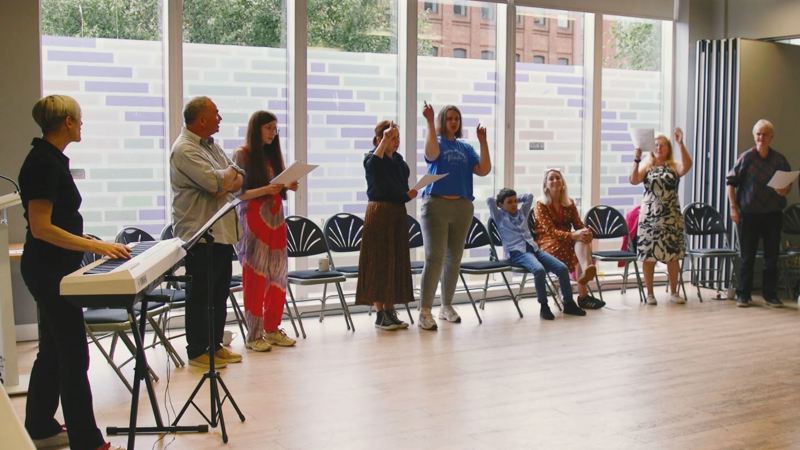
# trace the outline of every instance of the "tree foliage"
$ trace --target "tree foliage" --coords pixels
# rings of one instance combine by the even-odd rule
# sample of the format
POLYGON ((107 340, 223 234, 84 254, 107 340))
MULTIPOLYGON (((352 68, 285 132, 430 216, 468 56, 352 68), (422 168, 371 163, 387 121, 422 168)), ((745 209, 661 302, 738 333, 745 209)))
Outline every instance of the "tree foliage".
MULTIPOLYGON (((284 0, 184 0, 183 33, 185 42, 198 43, 268 47, 284 47, 286 43, 284 0)), ((161 40, 160 20, 161 2, 167 0, 42 0, 42 31, 44 35, 146 40, 161 40)), ((345 51, 387 53, 396 51, 396 22, 393 17, 394 0, 308 0, 308 46, 340 49, 345 51)))
POLYGON ((615 50, 610 57, 611 61, 606 61, 614 64, 605 64, 609 66, 614 66, 625 69, 655 71, 660 70, 661 66, 661 35, 659 27, 653 22, 639 22, 619 21, 614 23, 611 27, 615 50))

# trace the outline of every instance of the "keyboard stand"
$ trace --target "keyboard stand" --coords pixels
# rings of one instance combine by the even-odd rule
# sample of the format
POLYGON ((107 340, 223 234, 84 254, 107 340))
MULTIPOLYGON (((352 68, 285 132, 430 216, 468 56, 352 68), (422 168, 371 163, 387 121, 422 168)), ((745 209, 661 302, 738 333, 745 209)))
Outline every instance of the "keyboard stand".
POLYGON ((155 434, 185 432, 208 433, 208 426, 204 424, 195 426, 165 426, 161 416, 155 391, 147 371, 148 367, 144 350, 143 339, 145 331, 147 308, 147 301, 145 296, 141 304, 141 310, 138 323, 133 308, 133 301, 125 308, 131 318, 131 330, 133 335, 136 351, 136 361, 130 413, 129 427, 107 427, 107 435, 128 434, 127 450, 134 450, 135 434, 155 434), (154 427, 137 427, 137 419, 139 395, 142 380, 144 380, 156 424, 154 427))

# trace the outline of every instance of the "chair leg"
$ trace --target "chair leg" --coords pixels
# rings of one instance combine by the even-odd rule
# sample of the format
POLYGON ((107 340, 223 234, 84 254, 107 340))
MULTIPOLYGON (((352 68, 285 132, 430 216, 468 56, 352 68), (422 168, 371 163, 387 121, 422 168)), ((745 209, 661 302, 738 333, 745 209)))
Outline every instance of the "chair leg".
POLYGON ((237 300, 233 292, 230 291, 229 298, 233 307, 234 313, 239 326, 243 341, 246 343, 246 339, 247 333, 249 329, 246 322, 245 317, 237 300))
POLYGON ((290 286, 287 286, 287 290, 290 296, 291 300, 300 329, 303 339, 307 338, 302 321, 302 317, 298 310, 294 296, 290 286))
POLYGON ((638 264, 635 259, 633 262, 637 280, 638 286, 638 290, 640 298, 641 303, 646 303, 646 298, 644 292, 643 285, 640 272, 638 266, 638 264))
MULTIPOLYGON (((701 303, 703 301, 701 292, 700 287, 701 283, 701 279, 700 272, 695 271, 696 275, 695 280, 697 281, 696 282, 695 286, 697 291, 697 295, 701 303)), ((694 271, 695 267, 694 258, 690 258, 692 262, 692 267, 694 271)))
POLYGON ((604 302, 603 296, 603 292, 602 287, 599 281, 599 277, 597 273, 595 273, 595 280, 600 297, 600 300, 604 302))
POLYGON ((506 273, 501 272, 501 275, 505 283, 510 295, 513 302, 518 312, 520 318, 523 318, 523 313, 522 313, 515 295, 514 294, 511 288, 508 280, 505 274, 506 273))
POLYGON ((296 337, 300 337, 297 326, 294 319, 294 315, 293 315, 291 306, 288 298, 285 298, 285 312, 289 319, 296 336, 296 337))
POLYGON ((483 290, 483 295, 482 299, 480 303, 480 309, 483 310, 485 309, 485 302, 488 290, 488 283, 490 275, 491 274, 487 274, 486 276, 484 285, 483 290))
MULTIPOLYGON (((685 259, 684 258, 681 262, 679 272, 679 277, 680 289, 682 289, 684 298, 688 301, 688 297, 686 293, 685 287, 685 283, 683 277, 685 259)), ((701 301, 702 303, 702 298, 701 301)))
POLYGON ((620 291, 621 295, 626 293, 627 282, 629 267, 630 262, 626 260, 624 267, 624 269, 622 283, 620 291))
POLYGON ((408 303, 406 303, 405 306, 405 308, 409 317, 411 325, 414 325, 415 323, 408 303))
POLYGON ((527 279, 527 273, 524 273, 523 276, 522 281, 521 279, 520 284, 518 292, 515 298, 517 302, 517 303, 521 300, 523 293, 524 287, 526 283, 527 279))
POLYGON ((327 284, 323 285, 323 292, 321 300, 321 308, 319 318, 319 322, 322 323, 325 317, 325 311, 327 296, 327 284))
POLYGON ((99 342, 96 338, 94 334, 90 329, 88 325, 85 326, 88 335, 92 341, 99 350, 104 357, 131 394, 133 391, 132 387, 117 365, 115 363, 109 354, 99 342))
MULTIPOLYGON (((158 338, 161 344, 164 346, 165 350, 175 366, 176 367, 182 367, 186 364, 184 362, 175 349, 164 334, 162 329, 158 325, 158 324, 154 318, 148 315, 147 319, 154 333, 158 338)), ((163 313, 159 315, 159 320, 163 314, 163 313)))
POLYGON ((551 297, 553 298, 554 303, 559 310, 559 311, 563 311, 562 304, 563 304, 563 300, 555 284, 550 277, 550 273, 546 273, 546 279, 547 287, 551 297))
MULTIPOLYGON (((135 344, 131 341, 126 332, 119 332, 120 340, 123 342, 130 352, 132 356, 128 361, 134 361, 135 365, 136 348, 135 344)), ((158 382, 159 378, 153 370, 148 363, 147 369, 151 378, 154 382, 158 382)))
POLYGON ((471 294, 465 279, 462 273, 459 274, 459 275, 465 288, 467 295, 470 300, 476 315, 479 321, 479 324, 482 324, 482 319, 478 311, 478 309, 474 300, 471 294))
POLYGON ((355 331, 355 327, 351 317, 347 303, 341 287, 340 282, 336 282, 335 284, 338 293, 345 317, 347 325, 347 330, 355 331))

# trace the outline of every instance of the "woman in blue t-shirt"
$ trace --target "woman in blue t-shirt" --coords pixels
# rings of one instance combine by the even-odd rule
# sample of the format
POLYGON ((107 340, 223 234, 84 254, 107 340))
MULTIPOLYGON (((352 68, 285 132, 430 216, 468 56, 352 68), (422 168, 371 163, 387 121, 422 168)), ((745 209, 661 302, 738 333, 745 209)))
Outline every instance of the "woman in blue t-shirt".
POLYGON ((492 169, 485 128, 478 125, 476 130, 480 148, 480 157, 471 145, 462 141, 462 118, 458 107, 445 105, 439 112, 435 126, 432 106, 426 103, 422 111, 428 126, 425 147, 425 157, 429 174, 449 174, 428 186, 423 191, 424 202, 421 211, 421 215, 426 257, 422 278, 422 302, 418 325, 425 330, 437 330, 437 324, 432 315, 431 309, 437 284, 442 280, 440 319, 458 323, 461 319, 452 305, 452 301, 459 274, 459 268, 466 236, 473 214, 473 174, 486 177, 492 169))

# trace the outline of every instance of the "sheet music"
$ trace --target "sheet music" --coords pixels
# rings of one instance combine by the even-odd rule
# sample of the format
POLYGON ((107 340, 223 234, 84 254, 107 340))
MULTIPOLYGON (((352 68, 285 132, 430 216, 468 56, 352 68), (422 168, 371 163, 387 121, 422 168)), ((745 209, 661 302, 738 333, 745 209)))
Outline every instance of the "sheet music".
POLYGON ((447 176, 449 174, 445 173, 446 174, 426 174, 411 188, 418 191, 424 187, 447 176))
POLYGON ((297 161, 296 161, 270 181, 271 184, 279 184, 288 185, 299 180, 319 166, 317 165, 312 165, 297 161))
POLYGON ((643 153, 651 152, 655 151, 655 146, 654 129, 650 128, 635 128, 630 132, 635 148, 640 148, 643 153))
POLYGON ((789 172, 785 171, 777 170, 772 177, 766 186, 776 189, 782 189, 787 187, 797 179, 800 174, 800 171, 791 171, 789 172))

